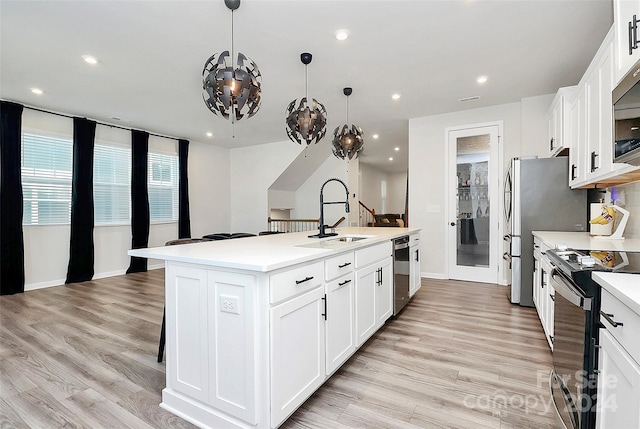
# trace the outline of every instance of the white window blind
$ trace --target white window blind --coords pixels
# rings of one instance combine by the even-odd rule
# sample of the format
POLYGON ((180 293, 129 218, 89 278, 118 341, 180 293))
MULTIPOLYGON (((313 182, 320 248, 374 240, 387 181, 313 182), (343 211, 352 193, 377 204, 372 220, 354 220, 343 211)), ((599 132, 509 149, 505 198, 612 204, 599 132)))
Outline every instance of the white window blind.
POLYGON ((23 225, 32 225, 70 224, 70 216, 72 167, 72 141, 68 139, 26 133, 22 134, 21 172, 23 191, 23 225))
POLYGON ((96 144, 94 151, 94 216, 96 225, 123 224, 128 224, 130 219, 131 148, 124 147, 96 144))
MULTIPOLYGON (((34 225, 70 224, 72 177, 73 143, 71 139, 27 133, 23 133, 21 167, 23 190, 23 225, 34 225)), ((127 147, 103 144, 96 144, 94 150, 94 216, 96 225, 130 224, 130 198, 131 188, 131 150, 127 147)), ((178 160, 177 155, 148 152, 148 190, 151 222, 178 221, 178 160)))
POLYGON ((148 187, 150 218, 151 222, 172 221, 178 221, 178 160, 177 155, 172 155, 149 152, 148 157, 148 187))

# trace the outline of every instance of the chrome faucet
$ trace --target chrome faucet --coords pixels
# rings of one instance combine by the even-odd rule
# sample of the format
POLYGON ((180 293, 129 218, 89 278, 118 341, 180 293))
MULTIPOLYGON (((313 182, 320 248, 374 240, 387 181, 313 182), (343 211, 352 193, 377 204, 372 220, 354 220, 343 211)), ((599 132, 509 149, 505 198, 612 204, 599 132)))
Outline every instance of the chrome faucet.
POLYGON ((320 217, 319 234, 308 236, 311 238, 321 238, 338 235, 335 233, 326 233, 325 230, 326 226, 324 223, 324 204, 345 204, 345 212, 348 213, 350 212, 348 197, 349 199, 349 192, 347 187, 345 183, 341 180, 337 178, 331 178, 324 182, 321 187, 320 194, 320 217), (323 195, 323 191, 325 186, 332 181, 336 181, 342 184, 346 192, 346 197, 345 201, 324 202, 323 195))

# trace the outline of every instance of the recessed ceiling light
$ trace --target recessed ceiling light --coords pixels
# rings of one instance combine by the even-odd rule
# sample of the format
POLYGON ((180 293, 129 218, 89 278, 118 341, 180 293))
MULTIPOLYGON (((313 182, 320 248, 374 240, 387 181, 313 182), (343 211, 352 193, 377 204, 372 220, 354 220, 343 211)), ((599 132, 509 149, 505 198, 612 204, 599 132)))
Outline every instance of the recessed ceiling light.
POLYGON ((379 135, 377 134, 373 134, 372 137, 374 139, 378 139, 379 137, 379 135))
POLYGON ((393 95, 391 96, 393 100, 398 100, 401 96, 400 94, 396 93, 395 94, 391 94, 393 95))
POLYGON ((401 149, 399 147, 395 147, 394 149, 395 151, 399 151, 401 149))
POLYGON ((631 129, 631 131, 637 131, 639 128, 640 130, 640 128, 636 126, 632 126, 631 129))
POLYGON ((345 40, 349 37, 350 33, 350 31, 346 29, 339 29, 334 32, 336 39, 341 41, 345 40))
POLYGON ((213 133, 212 132, 208 132, 207 131, 206 136, 210 138, 213 137, 213 133))
POLYGON ((393 157, 389 157, 389 161, 393 161, 393 157))
POLYGON ((93 65, 95 65, 99 63, 99 59, 93 56, 89 55, 82 55, 82 59, 87 63, 93 65))
POLYGON ((486 82, 487 82, 488 78, 487 76, 480 76, 476 79, 477 83, 482 84, 486 82))
POLYGON ((43 94, 43 90, 34 87, 30 89, 32 93, 33 93, 37 95, 41 95, 43 94))

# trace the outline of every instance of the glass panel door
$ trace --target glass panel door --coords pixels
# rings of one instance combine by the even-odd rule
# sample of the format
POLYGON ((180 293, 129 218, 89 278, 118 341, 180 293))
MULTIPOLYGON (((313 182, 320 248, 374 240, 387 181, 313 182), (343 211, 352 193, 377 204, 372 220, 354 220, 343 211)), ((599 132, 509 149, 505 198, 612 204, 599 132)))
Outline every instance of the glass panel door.
POLYGON ((498 188, 497 172, 499 155, 498 140, 498 125, 455 130, 449 130, 449 172, 455 174, 454 182, 449 187, 450 222, 449 243, 449 278, 472 281, 497 283, 497 219, 501 214, 497 209, 499 196, 495 195, 498 188))

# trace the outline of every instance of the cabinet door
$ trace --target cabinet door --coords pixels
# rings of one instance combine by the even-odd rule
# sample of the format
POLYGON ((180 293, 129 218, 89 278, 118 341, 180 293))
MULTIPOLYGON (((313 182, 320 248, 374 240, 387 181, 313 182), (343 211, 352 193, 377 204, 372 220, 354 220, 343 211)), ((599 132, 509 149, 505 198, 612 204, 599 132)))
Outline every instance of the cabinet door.
POLYGON ((602 429, 617 428, 640 428, 640 384, 640 367, 610 334, 607 330, 603 329, 600 333, 599 364, 598 395, 596 418, 596 428, 602 429))
POLYGON ((534 258, 533 279, 532 296, 535 308, 536 308, 539 317, 540 319, 540 296, 541 282, 539 257, 536 257, 536 253, 534 249, 534 258))
MULTIPOLYGON (((633 27, 630 31, 630 26, 633 26, 634 14, 636 19, 640 19, 640 2, 637 0, 614 0, 614 13, 616 61, 615 62, 615 82, 619 82, 640 58, 640 47, 637 49, 633 49, 633 38, 634 40, 633 27)), ((636 41, 640 35, 640 24, 638 24, 638 28, 635 32, 636 41)))
POLYGON ((324 289, 320 287, 274 307, 270 311, 270 327, 271 347, 270 351, 271 369, 271 427, 276 427, 308 398, 323 382, 325 378, 324 295, 324 289))
POLYGON ((414 245, 410 247, 410 298, 419 290, 421 286, 420 267, 420 245, 414 245))
POLYGON ((165 295, 166 305, 166 341, 167 387, 206 403, 209 399, 209 363, 208 346, 209 342, 207 305, 208 301, 207 271, 203 269, 183 266, 169 263, 166 272, 166 291, 165 295))
POLYGON ((355 350, 355 306, 354 302, 355 296, 354 290, 355 282, 354 274, 352 273, 326 284, 327 315, 325 335, 326 333, 326 374, 330 375, 338 368, 352 355, 355 350))
POLYGON ((578 87, 569 108, 570 112, 569 115, 570 127, 571 149, 569 152, 569 185, 572 186, 586 180, 586 143, 585 139, 586 133, 585 100, 585 85, 581 83, 578 87))
POLYGON ((393 312, 393 280, 392 258, 388 258, 377 265, 378 269, 378 277, 375 290, 376 310, 376 329, 383 325, 393 312))
POLYGON ((356 338, 357 346, 361 345, 375 332, 377 324, 376 311, 376 290, 379 277, 378 265, 375 264, 356 271, 355 291, 356 311, 355 309, 356 323, 356 338))

